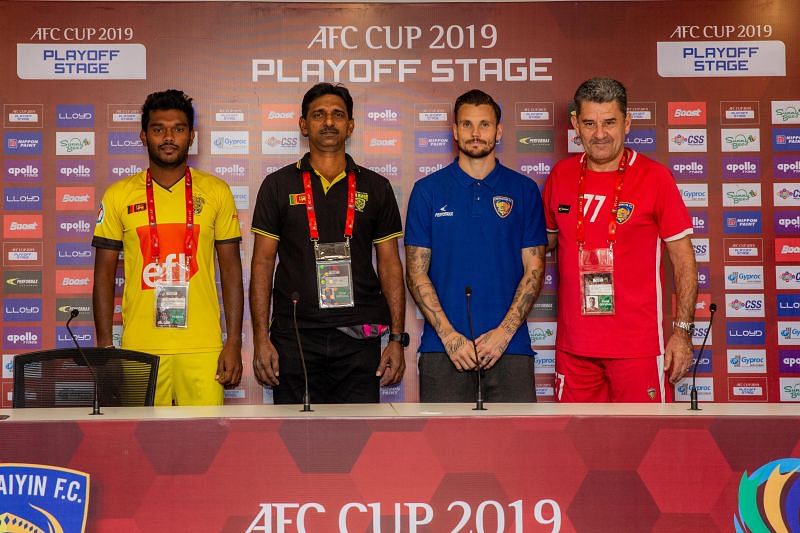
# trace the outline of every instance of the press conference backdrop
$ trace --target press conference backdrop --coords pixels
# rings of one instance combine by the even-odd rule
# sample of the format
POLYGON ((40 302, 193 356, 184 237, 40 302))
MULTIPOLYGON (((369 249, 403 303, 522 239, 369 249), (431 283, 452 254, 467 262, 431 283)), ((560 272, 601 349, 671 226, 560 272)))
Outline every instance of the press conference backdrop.
MULTIPOLYGON (((90 243, 100 199, 107 185, 146 166, 146 153, 139 139, 139 109, 147 93, 176 86, 195 98, 198 133, 190 164, 217 174, 231 185, 242 220, 245 283, 253 246, 249 228, 257 191, 263 176, 295 160, 308 148, 297 127, 301 95, 315 82, 328 81, 345 83, 354 95, 356 128, 348 149, 358 162, 385 175, 393 184, 402 212, 415 180, 450 163, 455 154, 450 128, 452 100, 467 89, 479 86, 502 104, 505 134, 497 149, 502 162, 542 184, 556 160, 581 150, 568 121, 568 103, 578 83, 594 75, 614 76, 628 85, 632 126, 627 145, 671 167, 694 222, 694 247, 699 267, 696 345, 707 330, 710 302, 720 306, 697 376, 701 402, 800 402, 800 61, 795 21, 800 20, 800 5, 790 0, 707 1, 390 4, 27 2, 0 1, 2 144, 2 408, 11 406, 11 358, 18 353, 71 344, 63 323, 70 307, 82 310, 74 329, 82 345, 94 345, 91 305, 93 250, 90 243)), ((540 399, 552 399, 557 279, 555 265, 548 263, 544 289, 527 323, 532 343, 537 352, 535 383, 540 399)), ((418 386, 413 364, 423 321, 410 300, 405 313, 413 341, 407 355, 410 368, 402 385, 384 391, 384 401, 416 401, 418 386)), ((226 403, 270 403, 270 392, 257 385, 250 369, 253 348, 247 308, 244 327, 245 376, 240 387, 227 393, 226 403)), ((116 339, 121 331, 119 308, 123 277, 121 269, 117 281, 116 339)), ((665 326, 669 329, 675 301, 664 297, 665 326)), ((676 386, 677 399, 689 397, 686 379, 676 386)))

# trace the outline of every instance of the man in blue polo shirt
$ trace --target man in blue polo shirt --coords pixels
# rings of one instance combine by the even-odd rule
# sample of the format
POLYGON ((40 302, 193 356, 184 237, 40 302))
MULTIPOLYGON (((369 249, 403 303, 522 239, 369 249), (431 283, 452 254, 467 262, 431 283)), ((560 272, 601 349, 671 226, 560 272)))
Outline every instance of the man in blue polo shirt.
POLYGON ((502 136, 500 107, 489 95, 479 90, 470 90, 455 101, 453 135, 460 151, 454 163, 416 182, 409 201, 406 224, 406 277, 409 290, 426 319, 419 356, 420 398, 421 402, 470 402, 476 398, 475 369, 484 368, 484 400, 491 402, 536 402, 533 378, 533 353, 527 329, 527 317, 540 291, 543 281, 546 238, 543 208, 539 189, 532 180, 501 165, 494 155, 495 146, 502 136), (474 349, 467 317, 468 297, 476 336, 474 349))

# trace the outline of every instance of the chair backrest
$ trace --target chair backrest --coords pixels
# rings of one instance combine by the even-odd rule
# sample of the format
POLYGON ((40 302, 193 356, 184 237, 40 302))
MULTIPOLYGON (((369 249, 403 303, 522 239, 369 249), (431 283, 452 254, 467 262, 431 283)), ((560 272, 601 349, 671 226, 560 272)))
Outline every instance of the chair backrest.
MULTIPOLYGON (((75 347, 35 352, 14 356, 13 408, 23 408, 91 407, 93 403, 93 380, 92 375, 79 351, 75 347)), ((97 376, 100 405, 104 407, 123 406, 152 406, 154 401, 159 362, 160 357, 130 350, 98 348, 83 348, 83 352, 97 376)))

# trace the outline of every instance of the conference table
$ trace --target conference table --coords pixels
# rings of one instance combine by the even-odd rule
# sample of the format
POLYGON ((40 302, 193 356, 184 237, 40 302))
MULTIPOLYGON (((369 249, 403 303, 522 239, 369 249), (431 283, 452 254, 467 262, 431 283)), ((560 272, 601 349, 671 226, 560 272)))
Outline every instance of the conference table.
POLYGON ((135 531, 389 532, 688 531, 736 531, 735 524, 790 524, 797 519, 798 474, 788 469, 800 461, 800 408, 787 404, 701 404, 699 411, 688 411, 688 405, 488 404, 486 411, 475 411, 472 404, 389 403, 374 405, 314 405, 311 413, 301 412, 300 406, 242 405, 214 407, 102 408, 103 415, 90 416, 90 408, 0 410, 0 532, 4 516, 55 517, 66 531, 118 532, 135 531))

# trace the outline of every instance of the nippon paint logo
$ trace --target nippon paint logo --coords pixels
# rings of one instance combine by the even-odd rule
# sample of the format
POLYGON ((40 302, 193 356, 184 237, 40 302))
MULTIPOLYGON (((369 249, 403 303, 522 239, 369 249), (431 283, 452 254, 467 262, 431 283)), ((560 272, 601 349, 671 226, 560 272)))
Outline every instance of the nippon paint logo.
POLYGON ((762 231, 762 226, 761 213, 758 211, 728 211, 723 211, 724 228, 724 232, 728 234, 760 234, 762 231))
POLYGON ((707 129, 671 129, 668 130, 669 148, 669 152, 707 152, 707 129))
POLYGON ((721 131, 721 152, 760 152, 760 132, 758 128, 723 128, 721 131))
POLYGON ((773 150, 778 151, 796 151, 800 150, 800 129, 794 128, 773 128, 772 132, 773 140, 773 150))
POLYGON ((763 266, 725 266, 725 290, 737 290, 764 289, 764 277, 763 266))
POLYGON ((722 192, 723 206, 728 207, 761 207, 761 183, 722 183, 722 192))
POLYGON ((727 352, 727 368, 729 373, 766 373, 767 358, 765 349, 729 349, 727 352))
POLYGON ((56 105, 56 126, 68 128, 90 128, 94 127, 95 117, 94 106, 90 104, 81 105, 73 104, 56 105))
POLYGON ((452 143, 451 132, 447 131, 417 131, 415 134, 415 153, 451 153, 452 143))
POLYGON ((726 310, 726 316, 731 317, 752 317, 761 318, 765 316, 765 303, 763 294, 725 294, 726 310))
POLYGON ((723 156, 721 160, 722 166, 722 177, 726 179, 758 179, 761 175, 761 169, 760 158, 756 156, 737 157, 731 156, 723 156))
POLYGON ((43 137, 42 132, 6 132, 4 135, 4 153, 7 155, 41 155, 43 150, 43 137))
POLYGON ((677 185, 680 193, 685 205, 688 207, 708 207, 708 183, 679 183, 677 185))
POLYGON ((675 178, 682 179, 705 179, 707 176, 707 164, 705 158, 701 156, 693 157, 671 157, 669 160, 669 166, 675 178))
POLYGON ((38 159, 6 159, 4 162, 4 173, 7 180, 17 182, 27 182, 40 181, 42 176, 42 161, 38 159))
POLYGON ((64 160, 62 159, 57 160, 56 169, 56 176, 59 181, 63 181, 72 182, 76 181, 81 182, 93 181, 95 164, 94 160, 89 158, 81 159, 64 160))

